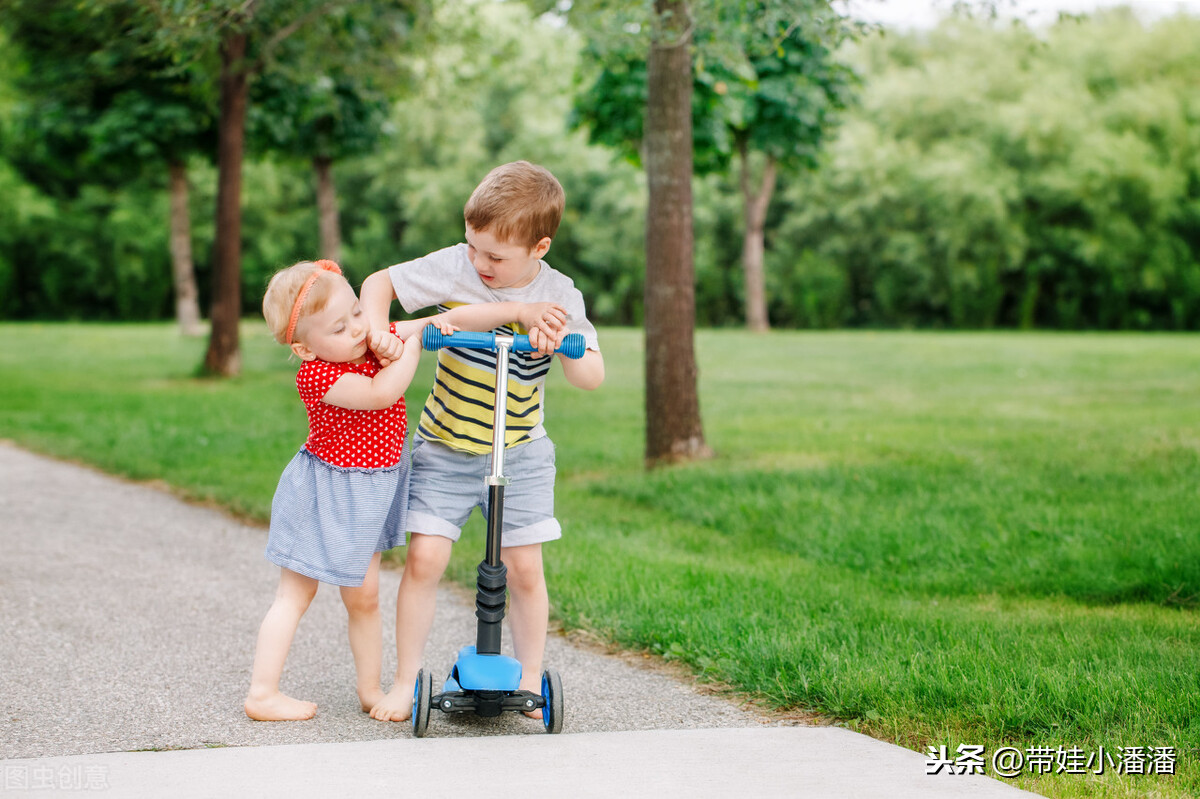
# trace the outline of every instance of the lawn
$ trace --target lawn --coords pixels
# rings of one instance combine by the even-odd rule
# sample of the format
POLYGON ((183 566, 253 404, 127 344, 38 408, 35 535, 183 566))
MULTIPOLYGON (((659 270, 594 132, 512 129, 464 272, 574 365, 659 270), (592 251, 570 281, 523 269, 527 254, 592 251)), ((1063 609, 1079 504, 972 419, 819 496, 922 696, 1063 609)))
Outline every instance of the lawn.
MULTIPOLYGON (((584 628, 622 647, 647 650, 780 711, 811 711, 923 752, 936 745, 965 765, 969 746, 983 747, 987 774, 999 749, 1013 746, 1028 757, 1015 784, 1049 796, 1200 795, 1200 634, 1196 615, 1200 594, 1200 339, 1194 336, 1105 334, 698 332, 702 409, 713 461, 647 472, 642 469, 642 342, 640 330, 603 330, 608 382, 596 393, 577 392, 552 374, 546 423, 558 446, 557 508, 565 538, 546 548, 553 613, 566 628, 584 628)), ((164 481, 188 498, 216 503, 251 519, 265 520, 277 475, 304 437, 304 414, 292 384, 295 367, 259 324, 244 325, 244 376, 223 382, 193 376, 206 342, 182 339, 167 325, 0 324, 0 437, 136 479, 164 481)), ((475 523, 457 549, 451 575, 467 582, 482 551, 482 525, 475 523)), ((432 377, 428 358, 409 397, 418 406, 432 377)))

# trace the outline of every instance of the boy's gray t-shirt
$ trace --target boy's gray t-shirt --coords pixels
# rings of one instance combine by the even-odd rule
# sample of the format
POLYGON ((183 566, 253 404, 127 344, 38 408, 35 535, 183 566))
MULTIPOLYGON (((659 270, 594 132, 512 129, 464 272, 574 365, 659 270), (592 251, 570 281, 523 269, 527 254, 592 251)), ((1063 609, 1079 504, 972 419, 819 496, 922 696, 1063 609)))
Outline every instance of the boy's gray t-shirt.
MULTIPOLYGON (((466 304, 493 302, 554 302, 566 309, 568 331, 583 335, 588 349, 599 351, 597 332, 586 316, 584 300, 571 279, 541 261, 539 273, 527 286, 494 289, 484 284, 467 257, 467 245, 462 243, 389 268, 389 276, 402 307, 409 314, 435 305, 444 310, 466 304)), ((421 414, 418 432, 423 438, 466 452, 483 455, 491 451, 491 432, 494 401, 495 353, 461 348, 439 349, 435 384, 421 414)), ((543 388, 553 358, 513 352, 510 357, 508 409, 506 447, 545 436, 543 388)), ((498 332, 526 332, 515 323, 498 332)))

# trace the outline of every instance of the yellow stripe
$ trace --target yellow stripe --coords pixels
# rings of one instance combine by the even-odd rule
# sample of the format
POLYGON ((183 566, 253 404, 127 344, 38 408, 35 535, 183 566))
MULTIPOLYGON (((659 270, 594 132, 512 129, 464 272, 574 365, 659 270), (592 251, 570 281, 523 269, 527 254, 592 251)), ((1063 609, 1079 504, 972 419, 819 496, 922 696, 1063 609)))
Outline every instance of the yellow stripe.
MULTIPOLYGON (((439 355, 439 368, 434 386, 423 410, 423 425, 452 448, 477 454, 490 452, 494 406, 494 372, 464 363, 442 351, 439 355), (458 435, 439 435, 441 430, 458 435), (476 440, 467 441, 463 437, 476 440)), ((505 444, 509 447, 526 439, 530 430, 542 420, 540 386, 509 381, 505 444)))

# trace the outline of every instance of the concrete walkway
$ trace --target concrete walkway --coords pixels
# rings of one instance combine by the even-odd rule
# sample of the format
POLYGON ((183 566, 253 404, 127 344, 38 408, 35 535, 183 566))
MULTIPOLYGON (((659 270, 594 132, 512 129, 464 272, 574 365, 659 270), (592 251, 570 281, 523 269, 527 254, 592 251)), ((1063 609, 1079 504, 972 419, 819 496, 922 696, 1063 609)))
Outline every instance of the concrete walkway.
MULTIPOLYGON (((414 790, 425 796, 457 796, 482 789, 495 796, 727 796, 743 790, 748 796, 1018 796, 1013 786, 981 776, 926 776, 925 756, 838 728, 787 726, 649 668, 551 636, 545 661, 564 678, 564 734, 547 737, 538 723, 513 715, 495 720, 443 716, 434 710, 427 739, 413 739, 408 725, 374 722, 358 709, 340 599, 325 586, 301 624, 283 683, 287 692, 319 703, 318 716, 310 722, 252 723, 241 711, 258 624, 273 595, 278 571, 261 556, 267 532, 208 508, 189 505, 156 488, 131 483, 0 444, 0 794, 43 796, 101 790, 120 797, 203 796, 390 796, 414 790)), ((425 662, 439 677, 474 634, 473 607, 455 591, 443 591, 425 662)), ((393 599, 400 575, 386 571, 380 590, 384 598, 385 674, 394 662, 393 599)))

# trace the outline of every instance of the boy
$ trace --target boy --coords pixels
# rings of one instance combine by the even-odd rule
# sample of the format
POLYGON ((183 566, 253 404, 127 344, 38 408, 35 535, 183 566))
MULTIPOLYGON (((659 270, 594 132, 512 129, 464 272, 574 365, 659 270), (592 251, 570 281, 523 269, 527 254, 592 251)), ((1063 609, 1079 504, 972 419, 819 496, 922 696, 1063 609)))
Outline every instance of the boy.
MULTIPOLYGON (((557 303, 565 312, 566 324, 552 341, 543 328, 531 327, 527 332, 538 353, 511 353, 505 470, 512 480, 506 490, 501 557, 507 567, 511 600, 508 614, 515 655, 523 667, 519 688, 539 694, 549 606, 542 564, 542 543, 561 537, 561 528, 553 514, 554 448, 542 424, 543 388, 551 362, 547 357, 568 331, 584 335, 587 351, 578 361, 559 357, 565 377, 574 387, 595 390, 604 380, 604 366, 594 326, 587 320, 583 298, 571 280, 542 261, 558 228, 566 199, 561 186, 549 171, 523 160, 494 168, 475 189, 464 208, 466 242, 375 273, 362 284, 361 305, 373 325, 386 326, 393 298, 409 313, 434 305, 447 309, 471 302, 557 303)), ((425 404, 413 448, 407 559, 397 599, 397 670, 391 691, 370 713, 377 720, 403 721, 411 716, 414 684, 434 617, 436 590, 462 526, 477 505, 486 513, 485 477, 490 469, 495 354, 483 350, 439 350, 434 388, 425 404)), ((541 710, 526 715, 541 719, 541 710)))

